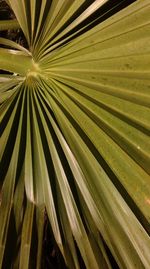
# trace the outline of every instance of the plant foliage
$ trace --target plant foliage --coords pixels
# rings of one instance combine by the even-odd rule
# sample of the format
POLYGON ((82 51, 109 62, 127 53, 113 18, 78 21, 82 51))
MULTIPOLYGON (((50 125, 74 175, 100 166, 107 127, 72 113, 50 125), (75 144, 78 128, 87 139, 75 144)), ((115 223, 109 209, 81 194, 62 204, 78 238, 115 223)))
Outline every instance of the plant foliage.
POLYGON ((7 0, 17 19, 0 21, 0 30, 5 30, 10 28, 21 28, 29 46, 25 48, 13 41, 5 38, 0 38, 0 68, 13 74, 0 74, 0 130, 1 136, 0 159, 1 163, 0 192, 0 268, 41 268, 41 258, 42 254, 45 208, 47 213, 54 240, 61 251, 67 267, 71 269, 80 269, 79 252, 87 269, 112 268, 107 248, 110 250, 119 267, 125 269, 150 269, 150 240, 149 236, 150 210, 150 143, 149 139, 150 127, 150 97, 149 93, 150 83, 150 0, 138 0, 124 9, 103 21, 107 16, 107 0, 88 1, 84 0, 18 0, 7 0))

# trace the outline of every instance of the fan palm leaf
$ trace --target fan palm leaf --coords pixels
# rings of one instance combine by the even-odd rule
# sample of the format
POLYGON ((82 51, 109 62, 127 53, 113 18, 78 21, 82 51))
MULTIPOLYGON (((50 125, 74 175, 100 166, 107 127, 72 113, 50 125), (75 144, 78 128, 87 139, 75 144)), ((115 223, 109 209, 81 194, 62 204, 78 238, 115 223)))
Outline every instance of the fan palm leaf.
MULTIPOLYGON (((72 1, 68 0, 48 1, 7 0, 15 15, 14 27, 20 27, 23 32, 28 43, 28 49, 10 40, 0 37, 0 42, 5 48, 0 48, 0 67, 14 74, 0 75, 0 125, 1 138, 0 159, 1 163, 0 220, 0 268, 35 268, 41 268, 42 242, 46 210, 54 239, 60 250, 68 268, 80 268, 79 251, 87 269, 95 268, 113 268, 107 251, 108 247, 120 268, 150 268, 150 240, 149 236, 150 204, 150 145, 149 138, 150 126, 149 122, 150 114, 149 77, 150 57, 149 19, 150 5, 148 0, 139 0, 99 24, 100 19, 107 13, 107 0, 85 1, 72 1), (14 251, 10 252, 9 248, 10 240, 16 241, 14 251), (99 14, 91 21, 89 16, 99 14), (14 234, 12 239, 11 228, 14 234)), ((2 21, 0 29, 4 29, 2 21)), ((9 23, 5 29, 9 28, 9 23)))

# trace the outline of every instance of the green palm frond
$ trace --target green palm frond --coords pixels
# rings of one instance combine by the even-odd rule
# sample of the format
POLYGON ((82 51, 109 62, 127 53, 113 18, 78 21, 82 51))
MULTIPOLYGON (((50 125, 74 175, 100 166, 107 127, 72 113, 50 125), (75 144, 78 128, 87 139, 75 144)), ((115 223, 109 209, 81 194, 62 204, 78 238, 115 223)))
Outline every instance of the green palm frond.
POLYGON ((90 1, 80 0, 37 1, 15 0, 7 0, 12 9, 28 43, 28 48, 24 48, 15 42, 1 37, 0 42, 4 47, 0 49, 0 68, 14 74, 0 74, 0 132, 1 136, 0 159, 1 166, 0 199, 0 268, 41 268, 42 245, 45 221, 45 208, 49 220, 52 237, 59 248, 68 268, 81 268, 78 251, 87 269, 95 268, 113 268, 108 252, 109 249, 119 267, 124 269, 143 268, 150 269, 150 240, 149 236, 150 228, 150 144, 149 140, 150 128, 150 97, 149 92, 150 74, 150 39, 149 35, 150 13, 150 5, 149 0, 138 0, 119 12, 101 22, 102 18, 106 16, 109 1, 103 0, 90 1), (10 251, 12 241, 14 245, 14 249, 10 251))

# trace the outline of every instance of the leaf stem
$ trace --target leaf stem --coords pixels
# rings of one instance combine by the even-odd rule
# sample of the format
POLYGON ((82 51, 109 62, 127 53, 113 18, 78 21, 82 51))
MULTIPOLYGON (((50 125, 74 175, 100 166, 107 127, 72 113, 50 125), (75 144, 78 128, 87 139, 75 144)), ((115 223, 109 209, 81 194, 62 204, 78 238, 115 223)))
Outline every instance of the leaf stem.
POLYGON ((4 48, 0 49, 0 69, 11 72, 16 73, 23 76, 27 76, 34 74, 38 72, 38 65, 34 63, 32 56, 29 55, 24 52, 15 50, 7 49, 2 49, 4 48))

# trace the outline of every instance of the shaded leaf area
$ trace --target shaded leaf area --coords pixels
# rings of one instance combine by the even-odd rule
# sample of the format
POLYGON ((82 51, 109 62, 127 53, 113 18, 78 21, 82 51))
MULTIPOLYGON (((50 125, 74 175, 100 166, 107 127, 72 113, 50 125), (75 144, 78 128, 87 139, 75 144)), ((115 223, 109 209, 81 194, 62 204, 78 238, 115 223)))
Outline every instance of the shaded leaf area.
MULTIPOLYGON (((15 59, 17 75, 1 75, 0 82, 1 105, 0 110, 0 123, 1 147, 0 151, 1 171, 0 248, 0 268, 5 268, 11 264, 13 268, 51 268, 57 264, 59 268, 104 268, 149 269, 150 259, 149 253, 150 247, 149 229, 150 217, 150 187, 149 183, 150 165, 150 145, 149 141, 150 125, 150 105, 149 84, 150 52, 149 23, 150 5, 149 0, 139 0, 102 22, 100 18, 105 12, 110 3, 106 1, 62 1, 20 1, 17 6, 15 0, 8 0, 9 4, 13 10, 28 43, 29 50, 25 50, 9 42, 14 52, 1 49, 1 54, 6 62, 12 52, 11 59, 15 59), (18 243, 13 252, 9 251, 10 237, 18 243), (98 21, 93 14, 99 14, 98 21), (46 257, 41 263, 42 255, 46 257), (46 241, 48 235, 51 241, 46 241), (93 24, 89 21, 93 17, 93 24)), ((14 63, 11 70, 14 71, 14 63)))
POLYGON ((28 268, 41 268, 45 269, 52 268, 58 268, 65 269, 67 268, 60 252, 50 231, 50 228, 45 214, 44 209, 38 210, 30 210, 35 212, 28 215, 30 218, 30 228, 27 222, 28 228, 28 234, 25 234, 29 241, 26 244, 26 248, 23 253, 27 255, 30 248, 30 253, 29 260, 25 259, 28 258, 25 256, 21 263, 21 260, 19 266, 19 257, 20 253, 19 249, 21 248, 23 239, 21 235, 25 232, 21 229, 24 227, 25 217, 27 213, 27 206, 25 201, 20 215, 22 220, 18 226, 16 226, 16 210, 12 210, 8 230, 8 236, 7 240, 5 253, 4 255, 3 264, 2 268, 12 268, 10 267, 17 268, 21 267, 28 268), (28 243, 30 244, 29 239, 31 235, 31 246, 29 247, 28 243), (19 255, 17 254, 19 250, 19 255), (30 263, 27 265, 28 261, 30 263), (10 247, 13 246, 13 248, 10 247), (42 249, 41 248, 42 244, 42 249))
MULTIPOLYGON (((5 0, 0 0, 0 34, 0 38, 3 37, 16 42, 16 43, 20 44, 25 47, 27 47, 27 43, 22 31, 21 30, 18 23, 16 23, 15 16, 12 9, 11 8, 6 2, 5 0)), ((1 47, 4 47, 6 46, 2 46, 2 44, 1 43, 1 47)))

